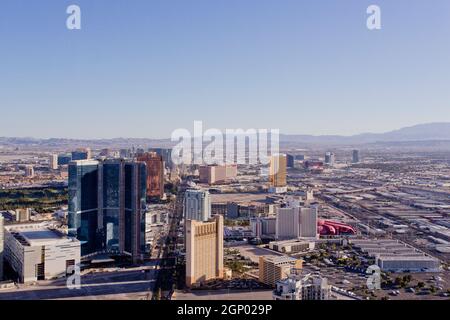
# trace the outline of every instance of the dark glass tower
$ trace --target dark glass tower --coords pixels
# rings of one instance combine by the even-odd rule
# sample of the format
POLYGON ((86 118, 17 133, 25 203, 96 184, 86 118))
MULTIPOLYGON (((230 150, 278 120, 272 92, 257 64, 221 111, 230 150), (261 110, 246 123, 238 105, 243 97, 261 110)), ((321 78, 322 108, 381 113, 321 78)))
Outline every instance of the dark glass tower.
POLYGON ((69 206, 69 233, 82 241, 82 256, 100 252, 105 252, 131 255, 134 259, 138 259, 141 253, 145 252, 145 221, 146 177, 146 167, 145 163, 129 160, 115 159, 100 161, 72 161, 69 166, 69 203, 76 203, 79 197, 89 198, 91 202, 89 207, 92 214, 88 215, 82 210, 78 210, 80 206, 69 206), (76 178, 89 171, 91 175, 89 179, 85 179, 88 186, 83 186, 82 179, 76 178), (81 219, 81 228, 77 228, 77 223, 81 219), (91 236, 85 238, 80 238, 86 233, 91 236), (73 175, 76 171, 79 175, 73 175), (85 215, 89 219, 84 219, 85 215))

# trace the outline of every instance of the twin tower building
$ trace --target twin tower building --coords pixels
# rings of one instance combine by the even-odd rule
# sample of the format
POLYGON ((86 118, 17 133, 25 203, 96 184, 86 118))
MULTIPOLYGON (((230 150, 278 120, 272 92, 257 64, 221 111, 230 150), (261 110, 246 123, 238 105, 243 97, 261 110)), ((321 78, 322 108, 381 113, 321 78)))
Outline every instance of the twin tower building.
POLYGON ((76 237, 81 243, 81 257, 102 253, 123 254, 130 255, 134 261, 141 260, 146 249, 145 237, 146 185, 147 168, 145 163, 133 160, 117 159, 109 159, 105 160, 84 160, 72 161, 69 165, 69 180, 68 187, 69 197, 68 220, 68 236, 76 237))

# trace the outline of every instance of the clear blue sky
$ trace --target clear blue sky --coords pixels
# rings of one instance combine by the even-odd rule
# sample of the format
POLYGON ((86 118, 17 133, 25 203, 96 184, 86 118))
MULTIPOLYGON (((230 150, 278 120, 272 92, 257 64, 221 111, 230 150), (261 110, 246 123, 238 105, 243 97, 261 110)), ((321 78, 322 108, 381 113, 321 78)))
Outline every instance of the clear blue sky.
POLYGON ((203 120, 207 128, 278 128, 284 133, 313 134, 351 134, 365 132, 380 132, 420 123, 450 120, 450 0, 398 0, 394 1, 336 0, 195 0, 1 0, 0 5, 0 136, 68 137, 76 138, 132 137, 167 138, 176 127, 192 130, 194 120, 203 120), (82 9, 82 31, 66 30, 66 7, 77 3, 82 9), (371 4, 380 5, 382 12, 382 31, 369 31, 366 27, 366 8, 371 4))

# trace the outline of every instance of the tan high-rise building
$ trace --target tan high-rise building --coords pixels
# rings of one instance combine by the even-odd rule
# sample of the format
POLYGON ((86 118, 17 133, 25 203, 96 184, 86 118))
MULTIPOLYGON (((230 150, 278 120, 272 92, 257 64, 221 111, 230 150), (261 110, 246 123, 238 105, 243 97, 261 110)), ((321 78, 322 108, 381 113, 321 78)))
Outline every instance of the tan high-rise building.
POLYGON ((56 154, 51 154, 49 158, 49 168, 52 170, 57 170, 58 168, 58 155, 56 154))
POLYGON ((276 282, 287 277, 289 275, 292 268, 301 269, 303 261, 299 260, 286 256, 259 256, 259 281, 266 284, 271 286, 275 286, 276 282))
POLYGON ((223 217, 220 215, 216 215, 207 222, 203 222, 194 220, 186 220, 186 285, 190 287, 212 279, 223 278, 223 217))
POLYGON ((278 154, 280 155, 275 155, 271 157, 270 166, 269 177, 270 187, 275 188, 286 187, 287 183, 286 180, 286 176, 287 158, 285 154, 278 154))
POLYGON ((162 157, 154 152, 149 152, 140 155, 136 158, 139 161, 145 162, 147 166, 147 198, 157 197, 162 198, 164 194, 164 162, 162 157))

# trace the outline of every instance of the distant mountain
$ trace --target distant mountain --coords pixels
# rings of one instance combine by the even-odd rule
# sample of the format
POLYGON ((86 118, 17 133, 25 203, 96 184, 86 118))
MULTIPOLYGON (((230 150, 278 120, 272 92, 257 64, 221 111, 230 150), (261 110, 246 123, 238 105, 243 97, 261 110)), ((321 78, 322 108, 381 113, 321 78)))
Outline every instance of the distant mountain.
MULTIPOLYGON (((450 123, 430 123, 417 125, 379 134, 370 133, 366 133, 350 136, 328 135, 315 136, 313 135, 280 135, 280 143, 287 145, 312 145, 316 144, 321 145, 346 145, 405 142, 421 142, 422 145, 424 141, 450 141, 450 123)), ((43 146, 56 148, 69 146, 72 147, 84 146, 93 148, 112 147, 118 148, 135 146, 136 147, 167 147, 175 144, 168 139, 125 138, 103 139, 93 139, 89 140, 53 138, 49 139, 23 138, 12 138, 0 137, 0 146, 19 146, 38 147, 43 146)))
POLYGON ((328 144, 361 144, 383 142, 394 142, 417 141, 431 141, 450 140, 450 123, 430 123, 428 124, 421 124, 396 130, 378 134, 372 133, 366 133, 350 136, 328 135, 317 136, 309 135, 280 135, 280 141, 286 143, 328 144))

